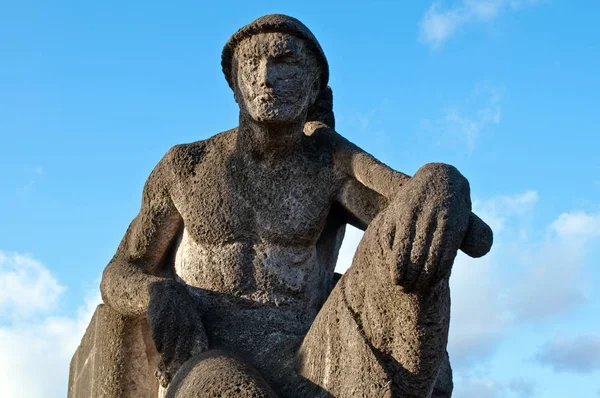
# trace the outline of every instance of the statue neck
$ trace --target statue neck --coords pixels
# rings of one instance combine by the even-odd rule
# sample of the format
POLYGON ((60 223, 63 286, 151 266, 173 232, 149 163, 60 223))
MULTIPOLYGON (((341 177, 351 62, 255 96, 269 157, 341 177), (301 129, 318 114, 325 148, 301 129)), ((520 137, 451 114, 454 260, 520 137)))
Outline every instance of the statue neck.
POLYGON ((240 121, 237 136, 237 147, 240 152, 244 154, 249 155, 256 160, 271 160, 278 159, 289 156, 294 152, 300 149, 301 143, 304 135, 303 130, 304 121, 299 121, 283 124, 271 124, 261 123, 254 120, 247 115, 240 113, 240 121))

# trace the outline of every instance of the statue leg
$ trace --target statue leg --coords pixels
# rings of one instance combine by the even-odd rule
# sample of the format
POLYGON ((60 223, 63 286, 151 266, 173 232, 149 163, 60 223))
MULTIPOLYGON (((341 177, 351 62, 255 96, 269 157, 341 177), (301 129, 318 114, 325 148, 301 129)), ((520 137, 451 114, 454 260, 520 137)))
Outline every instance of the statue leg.
POLYGON ((171 382, 167 391, 165 398, 207 398, 228 397, 251 398, 278 398, 256 370, 242 361, 219 350, 211 350, 190 359, 179 369, 171 382))
POLYGON ((448 354, 449 353, 445 352, 436 381, 433 392, 430 398, 449 398, 452 396, 453 388, 453 376, 448 354))
POLYGON ((389 260, 389 245, 384 226, 387 218, 397 217, 389 207, 380 213, 369 226, 357 250, 352 266, 340 280, 319 313, 302 344, 298 353, 298 372, 305 378, 337 397, 367 396, 372 397, 450 397, 452 389, 451 372, 446 351, 450 310, 448 276, 426 293, 407 293, 400 287, 392 283, 389 260))

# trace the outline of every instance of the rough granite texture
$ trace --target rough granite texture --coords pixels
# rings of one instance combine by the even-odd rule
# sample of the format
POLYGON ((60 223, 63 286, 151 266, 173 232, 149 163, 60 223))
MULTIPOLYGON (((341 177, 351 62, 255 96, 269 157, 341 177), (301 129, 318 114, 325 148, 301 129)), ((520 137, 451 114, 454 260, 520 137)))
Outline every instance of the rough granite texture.
POLYGON ((328 68, 324 53, 311 32, 297 20, 283 15, 270 15, 258 19, 234 34, 224 47, 222 68, 240 106, 239 126, 205 140, 172 147, 153 170, 144 188, 141 208, 103 274, 101 289, 106 306, 99 309, 72 362, 70 384, 71 397, 158 396, 157 381, 148 379, 148 366, 153 367, 167 397, 451 397, 452 373, 446 349, 450 311, 449 276, 458 249, 475 258, 488 253, 492 243, 492 230, 471 211, 469 183, 454 167, 439 163, 426 164, 412 177, 393 170, 342 137, 334 129, 332 90, 327 86, 328 68), (347 223, 366 231, 351 266, 342 278, 333 271, 347 223), (139 320, 147 319, 147 333, 140 332, 136 342, 130 330, 142 330, 139 320), (89 369, 88 357, 100 365, 101 370, 89 369), (149 334, 155 346, 146 345, 149 334))
POLYGON ((68 398, 113 397, 119 397, 128 398, 157 396, 158 388, 158 380, 153 376, 160 357, 150 337, 149 329, 145 318, 136 318, 126 317, 116 312, 106 305, 99 305, 76 352, 71 361, 70 368, 68 398))

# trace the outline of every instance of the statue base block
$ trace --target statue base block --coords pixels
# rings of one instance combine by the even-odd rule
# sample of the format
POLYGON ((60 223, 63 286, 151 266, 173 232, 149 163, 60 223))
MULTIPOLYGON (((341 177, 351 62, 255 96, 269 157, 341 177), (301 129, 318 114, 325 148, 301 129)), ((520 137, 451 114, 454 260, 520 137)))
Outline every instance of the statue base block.
POLYGON ((145 317, 135 318, 124 317, 102 303, 97 308, 80 344, 71 361, 69 379, 68 398, 145 398, 152 397, 159 398, 159 385, 154 373, 156 369, 159 357, 151 338, 145 317))

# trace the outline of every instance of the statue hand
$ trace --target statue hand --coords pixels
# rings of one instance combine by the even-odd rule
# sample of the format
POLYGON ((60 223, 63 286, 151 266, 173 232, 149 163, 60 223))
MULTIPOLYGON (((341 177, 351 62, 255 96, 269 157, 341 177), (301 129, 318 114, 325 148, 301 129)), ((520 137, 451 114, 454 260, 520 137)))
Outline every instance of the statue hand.
POLYGON ((462 243, 468 229, 471 212, 470 191, 468 182, 454 167, 439 163, 424 165, 407 184, 401 188, 386 211, 383 229, 388 242, 392 282, 401 286, 408 292, 423 292, 449 276, 454 259, 462 243))
POLYGON ((170 279, 153 283, 150 287, 150 299, 147 317, 153 341, 160 355, 160 359, 156 373, 162 386, 166 388, 181 365, 191 357, 204 351, 208 348, 208 342, 200 315, 194 305, 185 285, 170 279))
POLYGON ((469 222, 469 227, 460 249, 466 254, 474 258, 482 257, 490 251, 493 243, 493 231, 488 225, 475 214, 471 212, 469 222))

